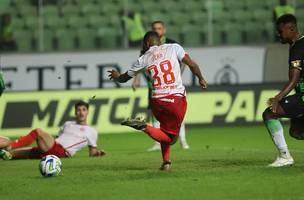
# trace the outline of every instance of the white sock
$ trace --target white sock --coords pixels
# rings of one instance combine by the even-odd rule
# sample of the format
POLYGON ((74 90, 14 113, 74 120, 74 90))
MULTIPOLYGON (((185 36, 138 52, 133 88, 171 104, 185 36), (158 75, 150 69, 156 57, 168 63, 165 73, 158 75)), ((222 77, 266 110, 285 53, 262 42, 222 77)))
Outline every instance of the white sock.
POLYGON ((160 143, 156 141, 157 142, 155 142, 153 147, 160 147, 160 143))
POLYGON ((182 145, 187 143, 186 138, 185 126, 184 123, 182 123, 179 134, 179 138, 182 145))
POLYGON ((153 127, 158 128, 160 128, 160 123, 152 114, 152 123, 153 127))
POLYGON ((274 143, 278 150, 281 156, 290 156, 290 152, 289 154, 287 143, 286 143, 283 131, 283 128, 280 121, 276 119, 270 119, 272 120, 267 120, 265 124, 272 138, 274 143))

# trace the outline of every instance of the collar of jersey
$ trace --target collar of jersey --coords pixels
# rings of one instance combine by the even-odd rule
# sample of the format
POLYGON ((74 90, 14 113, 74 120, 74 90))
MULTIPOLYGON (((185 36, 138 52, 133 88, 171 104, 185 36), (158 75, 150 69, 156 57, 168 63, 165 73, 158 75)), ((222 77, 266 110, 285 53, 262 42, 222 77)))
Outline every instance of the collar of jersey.
POLYGON ((302 36, 299 37, 295 42, 291 44, 291 47, 293 47, 297 41, 298 41, 304 38, 303 34, 302 36))
POLYGON ((300 36, 297 40, 297 41, 303 39, 304 37, 304 35, 300 36))
POLYGON ((151 51, 153 47, 154 48, 159 47, 157 46, 159 45, 154 45, 150 47, 148 51, 151 51))

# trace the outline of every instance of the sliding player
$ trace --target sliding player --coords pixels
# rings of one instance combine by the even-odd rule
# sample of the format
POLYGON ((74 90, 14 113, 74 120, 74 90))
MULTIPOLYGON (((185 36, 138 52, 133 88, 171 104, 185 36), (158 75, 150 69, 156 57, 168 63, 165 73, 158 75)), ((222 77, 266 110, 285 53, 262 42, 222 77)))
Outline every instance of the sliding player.
POLYGON ((168 170, 171 168, 170 153, 170 146, 176 142, 180 129, 182 123, 187 109, 186 94, 185 88, 182 83, 180 61, 188 65, 193 74, 199 79, 200 86, 204 89, 207 87, 207 83, 204 79, 198 66, 189 56, 179 44, 165 44, 161 45, 160 38, 156 32, 150 31, 145 34, 143 41, 143 54, 126 73, 122 74, 115 70, 109 71, 109 77, 115 81, 122 82, 120 83, 126 82, 139 73, 144 71, 148 71, 149 75, 153 80, 153 84, 151 106, 153 114, 160 123, 160 129, 146 124, 145 120, 139 119, 130 119, 124 120, 121 124, 143 131, 149 135, 153 139, 161 144, 163 163, 160 169, 163 170, 168 170))
POLYGON ((304 65, 304 36, 301 36, 298 30, 296 18, 289 13, 278 18, 276 24, 281 43, 290 45, 289 54, 289 80, 281 91, 274 97, 268 100, 269 107, 263 112, 263 120, 273 140, 273 141, 279 152, 277 159, 273 163, 268 166, 273 167, 280 167, 294 164, 294 160, 290 154, 284 137, 282 123, 278 120, 284 117, 291 119, 289 134, 296 139, 304 140, 304 71, 303 73, 304 65), (296 93, 293 95, 286 96, 295 88, 296 93))
POLYGON ((89 156, 101 156, 105 155, 105 152, 97 149, 97 140, 98 136, 97 131, 93 128, 87 125, 87 119, 89 107, 89 104, 83 101, 79 101, 79 102, 75 104, 75 113, 76 121, 67 121, 61 128, 58 136, 56 139, 46 132, 40 129, 34 129, 28 134, 14 141, 8 140, 10 139, 4 137, 0 137, 0 155, 3 159, 7 160, 12 159, 38 159, 44 156, 52 154, 62 158, 63 157, 72 157, 78 151, 83 148, 87 146, 89 147, 89 156), (30 145, 35 142, 37 142, 37 147, 27 148, 21 148, 30 145))

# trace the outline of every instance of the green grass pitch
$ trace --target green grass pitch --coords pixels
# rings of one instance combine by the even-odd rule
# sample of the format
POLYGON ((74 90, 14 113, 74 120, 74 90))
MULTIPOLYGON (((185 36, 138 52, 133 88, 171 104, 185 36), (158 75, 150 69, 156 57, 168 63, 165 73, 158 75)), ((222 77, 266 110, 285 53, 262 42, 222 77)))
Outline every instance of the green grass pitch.
POLYGON ((142 133, 107 135, 101 135, 99 139, 100 146, 108 152, 107 156, 100 158, 87 158, 87 149, 78 153, 73 159, 62 159, 63 165, 63 170, 59 177, 49 178, 41 177, 38 170, 39 160, 0 161, 0 200, 28 199, 32 200, 57 199, 90 200, 94 199, 103 200, 114 199, 133 200, 137 199, 148 200, 206 199, 235 200, 242 199, 263 200, 304 199, 303 193, 304 177, 304 142, 295 140, 286 135, 290 150, 296 162, 295 166, 277 169, 268 168, 265 166, 275 159, 276 151, 269 136, 263 126, 250 127, 212 128, 187 129, 187 137, 191 148, 187 150, 181 150, 178 143, 173 146, 172 153, 172 172, 162 172, 158 170, 161 163, 160 152, 147 152, 146 149, 152 145, 152 140, 142 133))

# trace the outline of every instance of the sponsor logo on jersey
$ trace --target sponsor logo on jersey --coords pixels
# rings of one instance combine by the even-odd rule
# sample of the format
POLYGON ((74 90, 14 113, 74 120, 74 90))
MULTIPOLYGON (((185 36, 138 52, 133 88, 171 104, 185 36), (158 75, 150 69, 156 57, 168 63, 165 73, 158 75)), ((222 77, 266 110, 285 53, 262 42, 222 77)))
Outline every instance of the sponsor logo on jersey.
POLYGON ((295 61, 291 61, 291 66, 296 68, 300 68, 301 66, 301 60, 293 60, 295 61))

